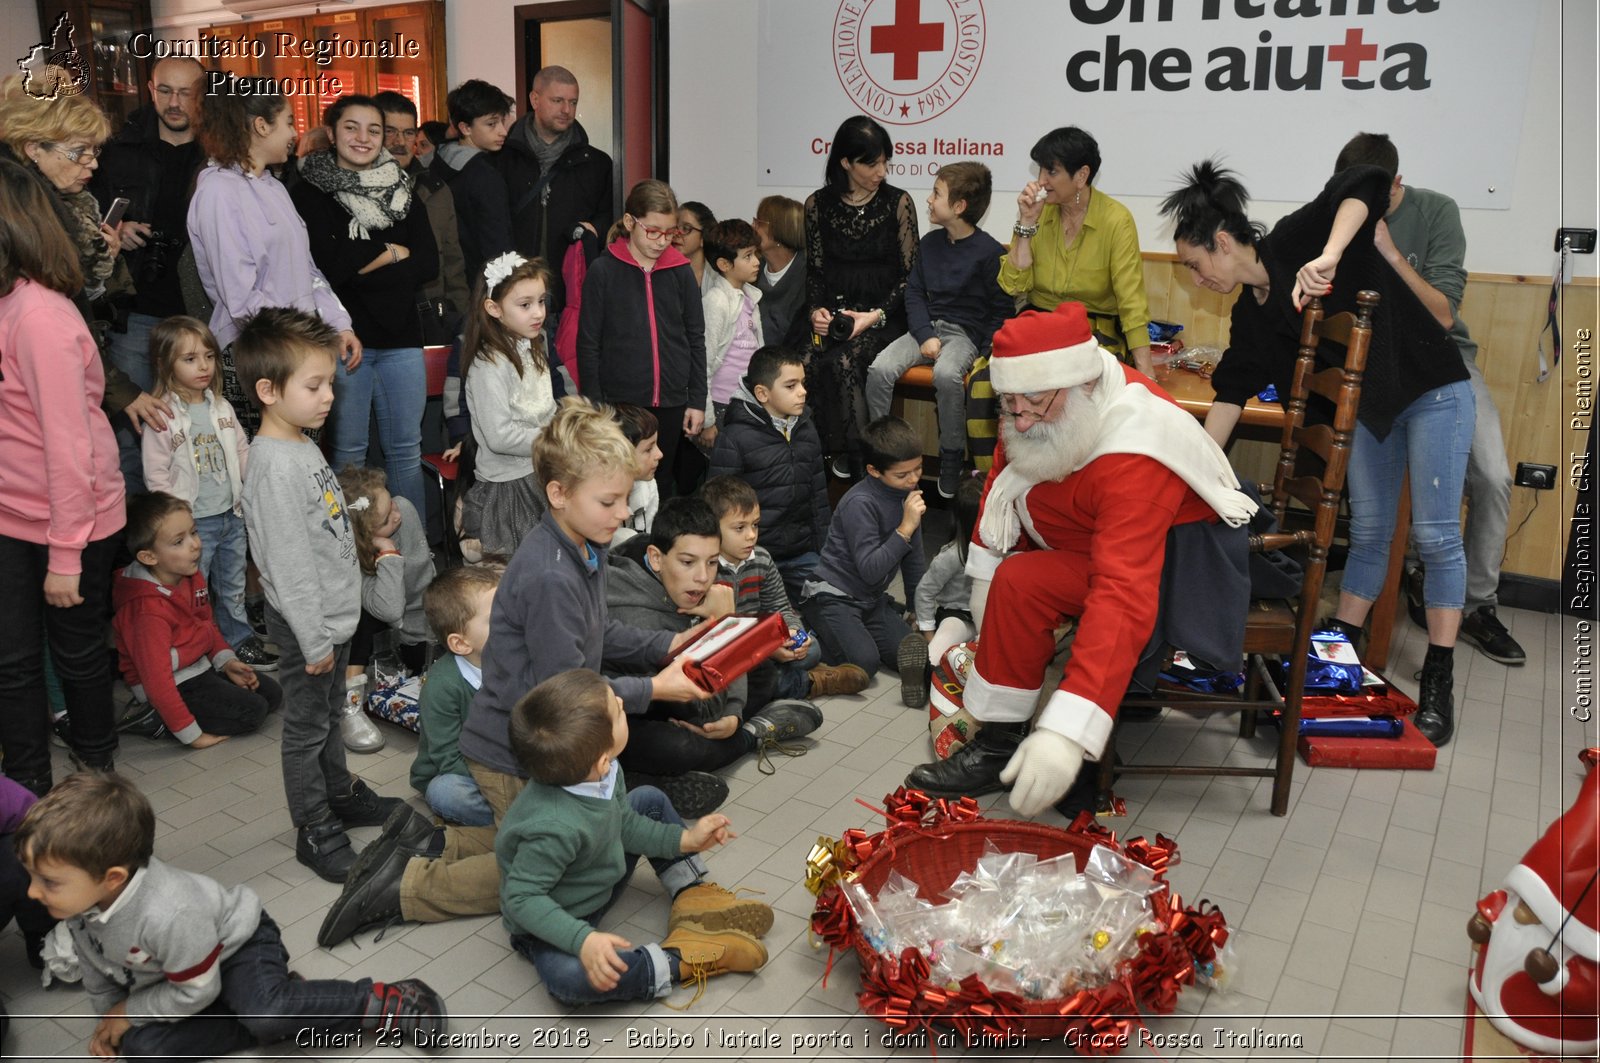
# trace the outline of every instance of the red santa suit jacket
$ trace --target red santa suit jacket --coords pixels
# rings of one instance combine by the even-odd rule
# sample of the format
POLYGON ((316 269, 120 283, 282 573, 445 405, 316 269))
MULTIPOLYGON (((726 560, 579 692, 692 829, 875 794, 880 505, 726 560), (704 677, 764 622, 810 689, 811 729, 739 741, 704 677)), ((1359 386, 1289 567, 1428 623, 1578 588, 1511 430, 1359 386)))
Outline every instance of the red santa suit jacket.
MULTIPOLYGON (((1016 660, 1003 627, 1020 619, 996 594, 1025 593, 1055 600, 1057 617, 1079 616, 1079 627, 1059 691, 1038 719, 1038 725, 1069 737, 1097 756, 1109 734, 1111 719, 1154 627, 1168 531, 1177 524, 1218 520, 1216 513, 1179 476, 1151 457, 1108 453, 1062 480, 1032 486, 1018 505, 1023 532, 1011 551, 1049 550, 1061 553, 1061 580, 1012 589, 1002 577, 990 590, 976 670, 988 688, 1007 688, 1034 699, 1047 662, 1016 660)), ((975 529, 967 570, 974 579, 994 579, 1004 554, 987 548, 975 529)), ((1003 441, 997 449, 982 504, 988 504, 989 487, 1007 463, 1003 441)), ((1166 393, 1140 376, 1138 382, 1169 402, 1166 393)))

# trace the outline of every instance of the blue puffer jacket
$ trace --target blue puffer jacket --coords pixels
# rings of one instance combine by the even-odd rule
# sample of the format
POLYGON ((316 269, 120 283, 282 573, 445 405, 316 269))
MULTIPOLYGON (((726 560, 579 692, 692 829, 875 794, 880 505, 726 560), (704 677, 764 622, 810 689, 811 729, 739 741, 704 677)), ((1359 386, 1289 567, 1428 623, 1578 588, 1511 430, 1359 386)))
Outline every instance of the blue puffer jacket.
POLYGON ((710 476, 733 474, 747 481, 755 490, 762 505, 760 543, 776 560, 782 561, 823 547, 831 517, 820 437, 809 410, 803 412, 787 440, 746 387, 734 394, 718 435, 711 460, 710 476))

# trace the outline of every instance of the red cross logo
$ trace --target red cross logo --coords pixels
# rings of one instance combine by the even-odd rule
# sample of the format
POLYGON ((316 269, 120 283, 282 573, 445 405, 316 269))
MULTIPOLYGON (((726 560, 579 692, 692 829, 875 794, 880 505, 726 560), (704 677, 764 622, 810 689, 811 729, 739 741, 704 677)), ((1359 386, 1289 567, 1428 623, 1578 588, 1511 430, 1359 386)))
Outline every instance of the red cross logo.
POLYGON ((1376 59, 1378 55, 1377 45, 1363 43, 1363 31, 1359 28, 1347 29, 1343 44, 1329 46, 1326 59, 1330 62, 1343 63, 1342 78, 1359 78, 1363 62, 1376 59))
POLYGON ((920 21, 920 0, 896 0, 894 21, 890 24, 874 26, 871 30, 870 52, 874 54, 888 53, 893 56, 892 78, 899 81, 914 80, 918 77, 920 53, 944 50, 944 23, 924 23, 920 21))

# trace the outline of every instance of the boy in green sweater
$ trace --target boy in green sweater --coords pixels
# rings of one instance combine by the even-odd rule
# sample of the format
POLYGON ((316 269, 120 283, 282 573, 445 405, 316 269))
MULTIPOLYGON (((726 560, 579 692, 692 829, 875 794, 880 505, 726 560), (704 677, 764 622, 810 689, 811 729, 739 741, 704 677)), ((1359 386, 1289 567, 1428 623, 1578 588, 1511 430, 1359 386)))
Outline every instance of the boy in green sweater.
POLYGON ((493 823, 493 812, 469 771, 458 745, 461 729, 475 693, 482 683, 482 652, 487 643, 493 599, 504 569, 497 565, 476 565, 453 568, 433 578, 423 594, 423 609, 430 627, 439 643, 451 652, 428 669, 420 697, 418 747, 409 778, 413 787, 424 794, 427 805, 445 821, 464 826, 487 826, 493 823))
POLYGON ((701 880, 706 868, 696 855, 733 837, 728 817, 712 813, 687 829, 665 795, 651 786, 629 792, 616 759, 628 740, 628 724, 622 702, 600 674, 575 668, 540 683, 512 709, 509 745, 530 779, 500 822, 495 848, 501 874, 501 908, 513 948, 534 964, 552 998, 567 1006, 668 996, 674 983, 697 984, 696 1001, 708 977, 729 971, 753 972, 765 964, 768 954, 758 938, 772 928, 772 909, 701 880), (673 898, 667 936, 662 942, 636 946, 619 935, 600 931, 596 924, 626 888, 639 854, 649 857, 656 875, 673 898))

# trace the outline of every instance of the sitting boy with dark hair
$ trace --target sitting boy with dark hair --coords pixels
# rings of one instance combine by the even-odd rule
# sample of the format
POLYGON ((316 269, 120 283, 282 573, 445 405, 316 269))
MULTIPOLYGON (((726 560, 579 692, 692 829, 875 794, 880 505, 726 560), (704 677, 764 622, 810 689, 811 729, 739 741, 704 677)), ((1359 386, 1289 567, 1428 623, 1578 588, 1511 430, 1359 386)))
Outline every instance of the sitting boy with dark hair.
MULTIPOLYGON (((802 627, 802 620, 785 590, 778 567, 767 550, 757 544, 763 515, 757 494, 747 482, 734 476, 719 476, 705 482, 699 493, 717 518, 721 537, 718 582, 734 590, 733 611, 738 614, 781 613, 792 635, 802 627)), ((803 646, 792 649, 783 645, 747 676, 749 687, 748 705, 758 709, 773 699, 816 698, 838 694, 856 694, 870 685, 870 676, 852 664, 833 666, 821 664, 821 648, 814 636, 808 636, 803 646)))
POLYGON ((805 368, 800 355, 781 347, 769 346, 758 349, 750 360, 743 387, 733 394, 712 454, 709 476, 734 475, 754 487, 763 511, 767 529, 763 543, 780 570, 791 601, 798 601, 804 581, 810 579, 829 529, 830 511, 820 435, 806 407, 805 368))
POLYGON ((108 1058, 209 1058, 311 1034, 380 1031, 379 1044, 430 1044, 445 1032, 447 1018, 443 999, 423 981, 309 980, 291 974, 279 929, 248 885, 225 887, 208 877, 171 867, 153 856, 155 821, 151 805, 132 783, 116 774, 84 772, 68 777, 34 805, 14 837, 17 853, 34 880, 30 893, 69 929, 92 1006, 102 1017, 87 1046, 90 1055, 108 1058))
MULTIPOLYGON (((606 608, 613 619, 643 630, 680 632, 700 621, 685 610, 700 608, 710 594, 727 595, 727 601, 712 613, 719 616, 732 609, 732 592, 716 584, 721 541, 718 520, 703 499, 679 497, 664 501, 648 536, 637 536, 609 556, 606 608)), ((712 772, 750 753, 797 752, 780 744, 812 732, 822 723, 822 712, 807 701, 776 700, 747 716, 747 677, 741 676, 725 690, 705 700, 683 703, 652 702, 647 712, 632 721, 634 737, 621 756, 622 764, 637 775, 672 776, 687 772, 712 772)))
POLYGON ((921 526, 926 507, 919 485, 922 467, 921 441, 916 431, 902 419, 887 415, 868 424, 861 436, 867 475, 841 498, 812 581, 806 582, 801 603, 802 614, 823 645, 823 659, 830 664, 853 663, 872 675, 880 665, 896 669, 898 648, 911 629, 886 594, 897 570, 901 573, 908 601, 914 596, 926 567, 921 526))
POLYGON ((709 813, 687 829, 668 798, 652 786, 629 790, 617 760, 629 739, 629 722, 621 701, 600 674, 576 668, 541 682, 511 710, 509 745, 530 778, 501 821, 494 848, 501 872, 501 907, 513 948, 535 965, 550 996, 566 1005, 664 998, 676 982, 697 983, 696 1001, 708 977, 730 971, 753 972, 766 964, 767 952, 758 939, 771 928, 774 913, 765 905, 702 881, 707 869, 696 855, 733 837, 727 816, 709 813), (618 935, 598 930, 598 923, 626 888, 639 854, 649 857, 655 873, 673 899, 665 940, 637 947, 618 935))
POLYGON ((113 584, 114 632, 123 677, 137 699, 149 703, 166 730, 185 744, 200 749, 257 729, 268 711, 278 706, 283 695, 278 685, 237 658, 216 624, 204 575, 199 569, 202 549, 190 504, 166 492, 152 492, 129 499, 126 538, 135 560, 117 574, 113 584))

